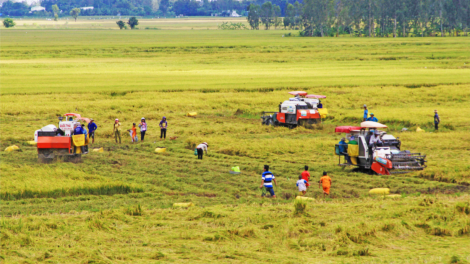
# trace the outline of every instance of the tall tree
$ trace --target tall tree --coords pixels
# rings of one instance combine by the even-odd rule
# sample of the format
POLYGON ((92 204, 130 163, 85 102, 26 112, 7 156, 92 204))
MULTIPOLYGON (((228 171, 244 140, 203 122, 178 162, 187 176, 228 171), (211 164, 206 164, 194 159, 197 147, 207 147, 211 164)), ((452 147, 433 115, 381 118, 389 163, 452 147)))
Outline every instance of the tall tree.
POLYGON ((53 5, 52 6, 52 10, 54 14, 54 21, 57 21, 58 20, 59 6, 58 8, 57 4, 53 5))
POLYGON ((279 6, 275 5, 273 5, 273 20, 275 29, 277 29, 277 27, 281 25, 282 19, 280 18, 281 14, 281 10, 279 6))
POLYGON ((260 6, 252 3, 252 4, 249 5, 247 9, 248 13, 247 19, 249 23, 252 30, 259 30, 260 16, 260 6))
POLYGON ((75 23, 79 15, 81 10, 78 8, 74 8, 70 11, 70 15, 75 19, 75 23))
POLYGON ((268 30, 273 23, 274 13, 274 9, 272 4, 269 0, 261 5, 260 15, 261 21, 265 26, 265 29, 268 30))
POLYGON ((295 10, 294 5, 290 4, 287 4, 285 17, 284 18, 284 26, 285 28, 288 27, 291 29, 295 24, 295 10))

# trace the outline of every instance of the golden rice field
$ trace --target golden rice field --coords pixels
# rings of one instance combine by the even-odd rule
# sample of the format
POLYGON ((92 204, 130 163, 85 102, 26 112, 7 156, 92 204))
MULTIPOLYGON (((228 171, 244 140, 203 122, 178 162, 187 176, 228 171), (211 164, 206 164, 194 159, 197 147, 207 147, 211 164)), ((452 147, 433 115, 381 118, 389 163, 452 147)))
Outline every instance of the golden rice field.
POLYGON ((2 29, 0 131, 1 258, 6 263, 209 263, 451 263, 470 263, 470 207, 470 66, 470 38, 415 38, 395 39, 282 37, 287 31, 275 30, 261 31, 190 30, 217 20, 192 18, 183 23, 168 20, 168 28, 163 28, 162 20, 142 21, 163 30, 104 30, 93 30, 90 21, 78 20, 76 30, 21 26, 13 30, 2 29), (428 166, 424 171, 388 176, 369 175, 338 167, 333 147, 343 135, 334 133, 334 127, 342 125, 358 125, 361 120, 363 103, 383 123, 390 127, 386 130, 402 140, 402 148, 427 154, 428 166), (92 152, 83 156, 81 163, 60 162, 38 164, 36 147, 27 144, 36 129, 58 122, 57 116, 74 112, 95 119, 98 126, 94 148, 103 147, 104 153, 92 152), (330 115, 313 129, 300 128, 292 129, 260 126, 261 111, 276 111, 279 102, 286 100, 293 89, 328 96, 322 101, 330 115), (124 131, 121 145, 114 143, 112 121, 118 117, 126 130, 145 116, 149 127, 145 141, 134 144, 124 131), (277 199, 261 198, 260 175, 264 164, 269 164, 278 181, 277 199), (310 166, 313 179, 307 194, 314 201, 294 202, 298 192, 295 183, 305 164, 310 166), (333 178, 332 195, 325 199, 316 183, 324 170, 333 178), (371 188, 387 187, 400 197, 393 199, 368 195, 371 188), (169 125, 167 137, 178 137, 174 140, 159 141, 158 122, 166 115, 169 125), (201 161, 194 156, 194 146, 204 141, 209 142, 209 154, 201 161), (433 129, 433 112, 437 108, 442 121, 439 131, 433 129), (191 202, 196 206, 185 209, 171 207, 176 202, 191 202), (231 166, 240 166, 242 175, 228 174, 231 166), (2 151, 13 143, 21 149, 13 152, 2 151), (154 153, 155 147, 167 147, 166 153, 154 153), (186 117, 187 112, 198 112, 197 118, 186 117), (426 132, 415 132, 419 126, 426 132))

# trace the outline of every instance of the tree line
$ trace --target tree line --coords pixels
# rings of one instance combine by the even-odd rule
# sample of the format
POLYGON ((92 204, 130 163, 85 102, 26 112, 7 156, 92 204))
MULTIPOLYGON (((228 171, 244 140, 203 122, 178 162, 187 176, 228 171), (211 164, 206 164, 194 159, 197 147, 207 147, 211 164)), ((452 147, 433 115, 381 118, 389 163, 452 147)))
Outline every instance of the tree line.
MULTIPOLYGON (((343 0, 303 0, 303 3, 295 2, 294 4, 288 3, 285 8, 285 17, 281 20, 285 29, 300 29, 303 36, 338 36, 342 34, 349 34, 353 36, 383 37, 432 36, 457 36, 468 33, 470 24, 470 0, 343 0)), ((280 24, 279 6, 266 1, 263 5, 251 4, 247 7, 248 13, 247 19, 251 29, 258 30, 261 23, 267 29, 280 24)))

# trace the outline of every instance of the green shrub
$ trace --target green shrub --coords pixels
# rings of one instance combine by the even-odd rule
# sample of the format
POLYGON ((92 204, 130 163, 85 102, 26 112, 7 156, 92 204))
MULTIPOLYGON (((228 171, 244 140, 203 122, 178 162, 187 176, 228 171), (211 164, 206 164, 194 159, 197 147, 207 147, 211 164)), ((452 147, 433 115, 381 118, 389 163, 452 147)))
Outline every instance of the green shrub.
POLYGON ((307 205, 305 201, 301 200, 295 200, 294 205, 294 215, 300 215, 304 214, 307 207, 307 205))
POLYGON ((470 207, 468 203, 458 202, 460 203, 457 203, 455 207, 457 212, 461 213, 470 214, 470 207))

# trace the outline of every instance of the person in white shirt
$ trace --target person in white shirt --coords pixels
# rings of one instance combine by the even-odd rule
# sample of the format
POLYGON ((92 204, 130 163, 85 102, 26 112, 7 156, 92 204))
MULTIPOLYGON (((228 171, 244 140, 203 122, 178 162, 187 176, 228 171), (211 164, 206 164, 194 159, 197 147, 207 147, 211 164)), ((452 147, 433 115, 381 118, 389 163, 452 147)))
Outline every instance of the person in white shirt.
POLYGON ((369 145, 369 147, 371 147, 375 145, 381 145, 382 143, 381 139, 380 138, 380 134, 378 130, 375 130, 374 135, 373 134, 370 138, 369 145))
POLYGON ((302 178, 302 174, 301 176, 300 174, 299 179, 296 184, 298 188, 300 193, 302 194, 300 195, 304 195, 306 194, 307 186, 306 188, 307 182, 307 181, 302 178))
POLYGON ((204 142, 200 144, 195 148, 197 149, 198 159, 203 159, 203 155, 204 151, 205 151, 207 155, 208 143, 204 142))

